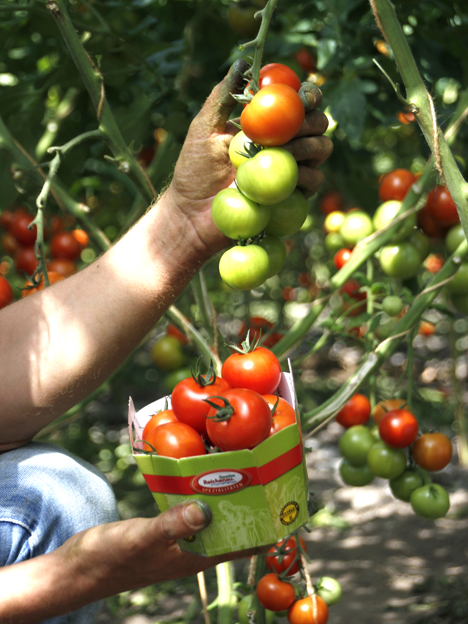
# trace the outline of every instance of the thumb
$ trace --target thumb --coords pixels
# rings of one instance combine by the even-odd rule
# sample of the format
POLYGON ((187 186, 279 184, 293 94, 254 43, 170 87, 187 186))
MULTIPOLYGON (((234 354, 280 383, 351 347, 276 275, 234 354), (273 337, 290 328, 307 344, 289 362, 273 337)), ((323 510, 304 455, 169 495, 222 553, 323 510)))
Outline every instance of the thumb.
POLYGON ((235 61, 226 77, 215 87, 206 101, 201 111, 201 115, 205 118, 205 122, 210 125, 213 129, 225 125, 237 104, 236 99, 231 95, 242 93, 246 84, 244 74, 250 65, 242 58, 235 61))
POLYGON ((164 512, 155 519, 158 523, 161 534, 161 538, 169 541, 188 537, 199 532, 205 528, 210 524, 212 517, 212 512, 208 504, 200 500, 192 500, 186 503, 181 503, 171 508, 164 512))

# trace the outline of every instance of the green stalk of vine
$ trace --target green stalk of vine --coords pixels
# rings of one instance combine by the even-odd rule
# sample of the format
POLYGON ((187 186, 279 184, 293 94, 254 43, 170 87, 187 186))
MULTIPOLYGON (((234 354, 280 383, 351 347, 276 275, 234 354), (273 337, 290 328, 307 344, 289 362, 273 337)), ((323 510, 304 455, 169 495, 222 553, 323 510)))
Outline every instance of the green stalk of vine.
POLYGON ((218 586, 218 598, 217 602, 218 608, 218 613, 217 624, 232 624, 233 616, 234 607, 236 603, 236 599, 233 588, 234 578, 234 570, 231 561, 216 565, 216 571, 218 586))
POLYGON ((66 10, 63 0, 50 0, 46 2, 46 7, 53 16, 62 35, 72 58, 79 72, 96 112, 100 130, 108 143, 112 152, 118 168, 128 175, 138 190, 148 202, 152 202, 156 197, 156 193, 148 177, 136 160, 132 152, 125 142, 106 98, 105 93, 103 78, 98 68, 94 66, 83 46, 77 34, 66 10))

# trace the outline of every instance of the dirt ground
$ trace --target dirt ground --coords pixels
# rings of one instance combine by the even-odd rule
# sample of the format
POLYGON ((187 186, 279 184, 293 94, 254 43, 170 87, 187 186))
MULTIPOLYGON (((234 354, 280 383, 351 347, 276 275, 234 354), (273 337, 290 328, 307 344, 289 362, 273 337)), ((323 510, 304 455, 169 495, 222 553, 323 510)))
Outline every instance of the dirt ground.
MULTIPOLYGON (((422 616, 421 597, 414 593, 414 588, 426 579, 444 576, 466 575, 468 571, 468 471, 457 467, 455 462, 437 476, 437 480, 450 491, 451 507, 448 517, 434 522, 417 517, 408 504, 394 499, 385 480, 377 479, 370 485, 362 488, 344 487, 337 472, 340 459, 337 449, 337 440, 342 431, 340 426, 334 423, 311 440, 312 449, 307 459, 311 486, 324 508, 320 515, 321 523, 304 536, 308 544, 308 553, 311 560, 309 571, 314 582, 320 575, 333 576, 343 585, 343 597, 339 603, 330 608, 328 624, 411 624, 422 616)), ((104 609, 99 619, 99 624, 149 624, 181 617, 186 606, 179 604, 165 604, 163 614, 150 616, 140 614, 125 618, 115 619, 104 609)))

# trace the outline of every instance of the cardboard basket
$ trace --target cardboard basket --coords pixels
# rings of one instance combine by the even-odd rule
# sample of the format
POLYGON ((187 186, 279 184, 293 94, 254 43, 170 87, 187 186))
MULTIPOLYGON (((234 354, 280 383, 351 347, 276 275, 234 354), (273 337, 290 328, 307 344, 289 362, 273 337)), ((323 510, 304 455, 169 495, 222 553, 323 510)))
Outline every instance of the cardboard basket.
POLYGON ((308 521, 308 480, 296 403, 292 373, 282 373, 277 393, 296 409, 296 423, 278 432, 251 450, 223 452, 177 460, 172 458, 138 452, 142 447, 141 439, 143 428, 153 414, 164 408, 165 397, 156 401, 136 412, 131 397, 129 401, 129 431, 135 459, 160 510, 164 511, 182 501, 193 499, 202 499, 208 503, 213 513, 211 525, 191 538, 179 541, 180 549, 209 556, 275 543, 308 521))

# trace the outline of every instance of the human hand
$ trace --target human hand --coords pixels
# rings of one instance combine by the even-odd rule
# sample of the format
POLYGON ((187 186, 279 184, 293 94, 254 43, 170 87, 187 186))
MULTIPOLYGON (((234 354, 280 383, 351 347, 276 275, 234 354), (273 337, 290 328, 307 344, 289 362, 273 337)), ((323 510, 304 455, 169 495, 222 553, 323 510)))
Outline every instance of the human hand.
MULTIPOLYGON (((176 166, 173 179, 164 198, 170 203, 175 219, 180 212, 185 226, 189 222, 195 233, 195 243, 204 259, 228 245, 230 241, 217 230, 211 219, 211 204, 215 195, 234 181, 236 172, 229 158, 229 144, 238 129, 228 120, 237 103, 231 94, 243 91, 244 85, 243 75, 249 65, 240 58, 232 67, 225 79, 215 87, 201 110, 191 125, 176 166)), ((292 153, 298 162, 299 168, 298 185, 308 197, 316 193, 323 181, 323 173, 316 168, 332 154, 333 144, 329 138, 322 136, 328 126, 327 117, 317 109, 322 100, 322 93, 313 83, 303 83, 299 92, 306 111, 304 123, 297 136, 283 147, 292 153)))

